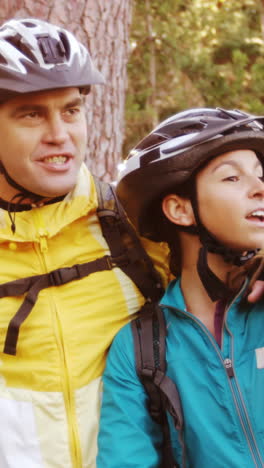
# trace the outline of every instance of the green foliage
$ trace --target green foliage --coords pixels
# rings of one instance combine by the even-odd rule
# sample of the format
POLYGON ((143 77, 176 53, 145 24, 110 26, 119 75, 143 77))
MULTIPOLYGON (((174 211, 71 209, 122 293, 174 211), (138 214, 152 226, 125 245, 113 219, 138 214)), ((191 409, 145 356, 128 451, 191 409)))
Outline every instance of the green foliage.
POLYGON ((131 35, 131 53, 128 68, 128 84, 126 108, 126 135, 124 145, 124 154, 159 121, 171 114, 186 108, 201 106, 220 106, 228 108, 239 108, 251 112, 264 113, 264 44, 261 28, 261 0, 164 0, 134 1, 134 11, 131 35))

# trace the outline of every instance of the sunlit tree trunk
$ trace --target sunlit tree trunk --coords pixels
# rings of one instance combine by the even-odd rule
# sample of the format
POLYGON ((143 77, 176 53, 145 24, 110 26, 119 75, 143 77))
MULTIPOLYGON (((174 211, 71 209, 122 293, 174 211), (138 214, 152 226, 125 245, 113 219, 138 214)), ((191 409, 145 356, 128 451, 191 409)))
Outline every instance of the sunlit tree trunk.
POLYGON ((87 99, 87 111, 88 139, 87 162, 93 173, 106 180, 113 180, 116 176, 117 165, 121 158, 121 152, 124 128, 124 105, 126 85, 126 70, 129 48, 129 31, 131 20, 131 8, 132 0, 0 0, 0 19, 1 23, 13 17, 21 18, 30 17, 40 18, 62 26, 70 30, 89 48, 95 64, 104 75, 106 82, 104 86, 94 86, 91 93, 87 99))

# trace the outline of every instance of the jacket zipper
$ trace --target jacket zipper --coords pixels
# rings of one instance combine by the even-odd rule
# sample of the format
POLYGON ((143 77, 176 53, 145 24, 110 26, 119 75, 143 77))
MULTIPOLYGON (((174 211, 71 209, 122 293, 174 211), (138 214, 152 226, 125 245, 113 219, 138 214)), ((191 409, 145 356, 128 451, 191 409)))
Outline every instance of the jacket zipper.
MULTIPOLYGON (((161 308, 167 308, 175 311, 179 313, 184 315, 192 320, 197 323, 198 327, 199 325, 203 330, 209 339, 215 350, 219 358, 222 363, 224 368, 225 368, 224 361, 220 352, 220 350, 215 341, 213 337, 209 332, 205 326, 193 315, 177 308, 175 307, 163 304, 159 304, 161 308)), ((183 468, 186 466, 186 449, 184 440, 183 435, 183 431, 181 431, 180 438, 180 442, 182 446, 183 450, 183 454, 182 459, 183 468)))
MULTIPOLYGON (((55 306, 53 305, 55 313, 56 323, 56 331, 55 336, 59 352, 62 369, 62 381, 64 401, 65 403, 66 416, 68 423, 68 428, 70 451, 72 462, 74 468, 82 468, 82 456, 78 431, 78 425, 76 420, 75 401, 67 364, 67 361, 63 337, 60 320, 55 306)), ((38 229, 40 242, 38 251, 39 251, 40 260, 46 273, 48 272, 48 270, 45 259, 45 252, 48 250, 47 235, 46 231, 42 227, 38 229)), ((38 223, 37 222, 39 228, 39 221, 38 223)))
POLYGON ((56 309, 55 308, 56 318, 56 324, 58 335, 56 336, 59 349, 59 352, 61 356, 61 361, 63 365, 62 373, 63 391, 66 412, 66 416, 68 421, 68 428, 70 444, 70 450, 72 459, 72 463, 74 468, 82 468, 82 458, 79 435, 78 432, 78 425, 76 419, 76 415, 74 393, 72 388, 71 381, 67 364, 67 361, 62 332, 61 325, 56 309))
MULTIPOLYGON (((253 459, 256 466, 263 468, 264 464, 263 463, 251 425, 250 421, 244 400, 241 393, 237 379, 235 373, 233 365, 234 359, 234 351, 232 345, 230 352, 231 357, 224 359, 224 365, 225 365, 233 398, 241 424, 244 433, 253 459)), ((228 327, 226 323, 226 318, 228 311, 231 307, 239 295, 243 294, 247 286, 248 281, 246 280, 240 291, 225 310, 225 314, 224 318, 223 327, 225 326, 228 333, 233 343, 233 335, 228 327)), ((223 338, 223 330, 222 332, 222 340, 223 338)))
MULTIPOLYGON (((193 315, 184 311, 168 305, 161 304, 161 308, 168 308, 176 311, 184 315, 194 321, 204 331, 216 352, 226 372, 228 378, 231 391, 233 398, 241 424, 244 433, 255 465, 258 468, 262 468, 264 467, 251 426, 245 405, 234 373, 233 362, 230 358, 223 359, 220 349, 208 329, 204 326, 202 322, 193 315)), ((226 317, 228 311, 242 291, 245 289, 246 283, 245 283, 239 292, 226 309, 225 316, 226 317)), ((226 327, 230 336, 232 336, 230 330, 226 327)))
POLYGON ((230 384, 231 390, 236 407, 237 411, 241 424, 244 433, 246 438, 256 467, 263 467, 263 463, 261 460, 261 456, 258 449, 257 445, 251 426, 250 422, 240 390, 235 375, 233 367, 232 360, 228 358, 224 360, 224 361, 229 379, 230 379, 230 384))

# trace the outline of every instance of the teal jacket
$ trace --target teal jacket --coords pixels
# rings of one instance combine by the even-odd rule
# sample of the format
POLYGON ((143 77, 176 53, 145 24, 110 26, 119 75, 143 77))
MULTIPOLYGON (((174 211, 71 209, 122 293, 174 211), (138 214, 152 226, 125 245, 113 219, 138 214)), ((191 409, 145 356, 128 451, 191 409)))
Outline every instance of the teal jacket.
MULTIPOLYGON (((181 436, 171 423, 171 435, 175 457, 180 466, 186 468, 264 468, 264 302, 252 306, 242 299, 242 294, 234 299, 226 310, 223 328, 221 349, 207 328, 195 317, 186 311, 179 281, 170 284, 162 300, 167 324, 167 374, 176 384, 180 395, 184 419, 184 428, 181 436), (233 372, 228 372, 227 368, 232 364, 233 372)), ((99 440, 99 451, 97 459, 97 468, 158 468, 161 460, 160 450, 162 435, 159 426, 151 419, 146 406, 147 397, 136 373, 131 325, 127 325, 119 333, 115 339, 110 351, 104 377, 104 388, 99 440)))

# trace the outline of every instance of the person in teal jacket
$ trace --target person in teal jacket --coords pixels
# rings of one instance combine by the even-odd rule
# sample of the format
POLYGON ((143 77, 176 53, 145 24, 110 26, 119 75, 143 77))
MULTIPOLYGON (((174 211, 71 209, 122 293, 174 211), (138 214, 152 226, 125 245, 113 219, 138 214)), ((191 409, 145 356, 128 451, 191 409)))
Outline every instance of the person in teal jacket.
MULTIPOLYGON (((190 468, 264 468, 264 307, 263 298, 254 304, 248 300, 248 293, 261 269, 261 250, 264 239, 264 190, 263 173, 264 151, 264 117, 249 115, 243 112, 217 109, 192 109, 175 115, 164 121, 139 143, 131 153, 120 176, 117 191, 132 221, 142 235, 156 241, 164 240, 170 245, 172 270, 176 277, 170 284, 160 304, 165 316, 167 329, 166 346, 167 374, 177 386, 182 407, 183 425, 177 430, 168 414, 175 466, 190 468)), ((111 347, 104 376, 104 386, 97 463, 97 468, 157 468, 161 466, 162 429, 151 417, 148 410, 148 398, 136 371, 132 333, 130 323, 118 333, 111 347)))

